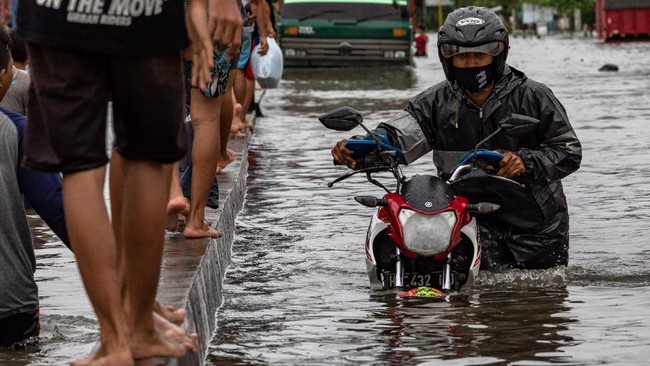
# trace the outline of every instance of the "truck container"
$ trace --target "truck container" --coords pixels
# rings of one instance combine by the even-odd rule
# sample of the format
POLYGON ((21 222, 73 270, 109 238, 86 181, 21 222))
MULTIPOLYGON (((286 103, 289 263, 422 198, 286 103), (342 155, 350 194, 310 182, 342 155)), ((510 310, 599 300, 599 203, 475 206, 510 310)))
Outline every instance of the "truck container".
POLYGON ((598 37, 606 41, 648 40, 650 40, 650 0, 596 0, 595 8, 596 18, 596 29, 598 37))

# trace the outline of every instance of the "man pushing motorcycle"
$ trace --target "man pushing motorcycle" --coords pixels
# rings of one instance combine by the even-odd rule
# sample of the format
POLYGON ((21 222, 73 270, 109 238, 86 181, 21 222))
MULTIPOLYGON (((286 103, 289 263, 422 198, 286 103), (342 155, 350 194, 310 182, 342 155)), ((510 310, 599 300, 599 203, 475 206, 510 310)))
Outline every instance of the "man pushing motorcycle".
MULTIPOLYGON (((578 169, 582 158, 581 144, 569 122, 565 109, 547 86, 526 77, 524 73, 506 64, 509 45, 508 31, 495 13, 490 9, 471 6, 457 9, 449 15, 438 33, 437 45, 446 80, 425 90, 410 100, 405 109, 387 121, 378 125, 374 132, 385 142, 402 150, 404 162, 409 164, 430 151, 439 176, 447 178, 464 153, 497 129, 497 123, 510 113, 521 114, 541 120, 535 132, 522 137, 514 137, 501 134, 490 140, 485 147, 499 151, 504 157, 500 162, 496 174, 523 183, 543 214, 543 218, 533 227, 479 218, 481 253, 481 270, 498 270, 511 268, 532 269, 544 269, 568 264, 569 232, 569 218, 567 204, 560 180, 578 169)), ((341 140, 331 149, 335 164, 342 164, 354 169, 356 164, 351 151, 345 147, 347 140, 341 140)))

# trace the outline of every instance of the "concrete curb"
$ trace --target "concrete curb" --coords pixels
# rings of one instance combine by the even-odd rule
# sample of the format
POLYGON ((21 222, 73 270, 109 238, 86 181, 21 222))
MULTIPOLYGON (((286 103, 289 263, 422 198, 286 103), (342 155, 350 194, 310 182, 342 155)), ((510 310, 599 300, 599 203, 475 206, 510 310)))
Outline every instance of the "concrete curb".
MULTIPOLYGON (((236 154, 235 160, 224 169, 219 176, 220 207, 216 210, 206 207, 206 219, 223 234, 219 239, 185 239, 181 232, 166 232, 163 259, 157 299, 162 303, 186 309, 187 313, 183 327, 189 332, 198 333, 199 352, 189 353, 180 359, 169 360, 168 365, 189 366, 203 365, 207 355, 208 345, 216 328, 216 312, 222 302, 222 285, 225 272, 230 262, 232 246, 235 235, 235 221, 244 201, 248 163, 249 132, 246 138, 230 138, 228 145, 236 154)), ((254 124, 255 116, 248 115, 249 120, 254 124)))

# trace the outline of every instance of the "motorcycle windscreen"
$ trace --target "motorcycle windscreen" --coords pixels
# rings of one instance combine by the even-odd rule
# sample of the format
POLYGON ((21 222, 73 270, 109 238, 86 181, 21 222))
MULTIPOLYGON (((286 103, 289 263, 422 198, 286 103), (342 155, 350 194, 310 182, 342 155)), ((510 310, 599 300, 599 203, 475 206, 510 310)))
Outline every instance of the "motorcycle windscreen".
POLYGON ((544 222, 544 214, 532 195, 523 185, 506 178, 488 174, 482 170, 477 169, 463 176, 451 185, 456 195, 467 198, 471 203, 486 202, 498 204, 500 208, 496 211, 482 216, 487 220, 517 227, 521 229, 536 229, 544 222))

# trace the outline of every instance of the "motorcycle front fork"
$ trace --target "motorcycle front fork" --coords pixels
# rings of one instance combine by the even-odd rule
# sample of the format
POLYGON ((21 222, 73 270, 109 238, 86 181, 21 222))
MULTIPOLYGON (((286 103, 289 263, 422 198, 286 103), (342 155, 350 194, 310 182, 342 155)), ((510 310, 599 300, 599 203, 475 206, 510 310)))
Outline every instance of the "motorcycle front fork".
MULTIPOLYGON (((442 273, 442 290, 448 292, 451 290, 451 253, 448 254, 442 273)), ((397 249, 395 274, 396 272, 395 281, 395 287, 400 288, 404 288, 404 270, 401 258, 402 256, 401 252, 397 249)))
POLYGON ((396 249, 397 252, 396 255, 395 286, 397 288, 403 288, 404 276, 402 261, 401 256, 402 258, 402 255, 399 249, 396 249))

